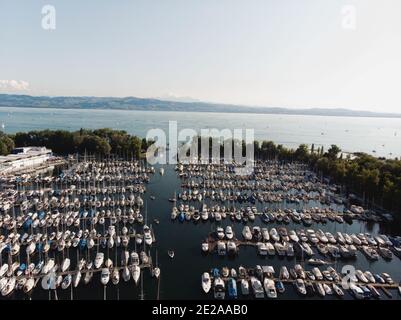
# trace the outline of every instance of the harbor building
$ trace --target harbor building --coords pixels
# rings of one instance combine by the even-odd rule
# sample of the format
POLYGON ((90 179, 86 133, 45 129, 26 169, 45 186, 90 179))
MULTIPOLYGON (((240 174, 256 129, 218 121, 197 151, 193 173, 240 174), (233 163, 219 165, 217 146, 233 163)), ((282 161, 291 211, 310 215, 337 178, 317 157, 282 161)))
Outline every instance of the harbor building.
POLYGON ((4 156, 0 156, 0 175, 6 174, 13 173, 27 169, 34 168, 41 165, 47 161, 52 157, 52 150, 48 149, 45 147, 20 147, 13 149, 10 155, 4 156))

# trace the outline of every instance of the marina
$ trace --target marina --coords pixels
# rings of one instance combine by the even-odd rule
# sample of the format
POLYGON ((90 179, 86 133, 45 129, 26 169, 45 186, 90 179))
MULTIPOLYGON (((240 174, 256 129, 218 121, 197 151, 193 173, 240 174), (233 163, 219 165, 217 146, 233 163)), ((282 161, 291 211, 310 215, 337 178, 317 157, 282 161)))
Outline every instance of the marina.
POLYGON ((333 292, 341 290, 341 278, 288 277, 284 279, 273 273, 261 278, 249 271, 243 277, 237 267, 252 262, 260 266, 269 260, 269 269, 281 269, 286 266, 292 276, 296 267, 308 276, 321 267, 321 274, 327 274, 327 269, 340 274, 343 267, 351 265, 375 275, 388 272, 394 278, 393 283, 370 282, 356 283, 354 289, 344 290, 344 297, 354 298, 359 289, 371 292, 365 298, 375 295, 382 299, 399 298, 395 291, 401 278, 396 270, 400 264, 400 237, 383 231, 392 218, 351 203, 340 191, 341 187, 320 179, 304 165, 267 161, 256 164, 254 175, 238 178, 234 175, 232 165, 195 163, 186 165, 150 167, 139 161, 114 158, 99 160, 86 155, 78 159, 70 159, 49 174, 35 173, 3 176, 1 193, 0 240, 1 246, 0 290, 4 299, 81 299, 85 294, 88 299, 144 299, 183 298, 180 292, 172 291, 175 282, 182 278, 192 284, 183 290, 187 296, 199 299, 214 297, 201 294, 197 280, 200 273, 204 275, 203 291, 216 292, 216 297, 255 298, 272 295, 273 289, 281 291, 276 298, 290 299, 299 296, 299 286, 314 286, 313 294, 303 295, 305 299, 320 297, 330 298, 337 295, 323 293, 322 289, 333 292), (197 276, 192 270, 183 270, 189 255, 199 263, 197 276), (253 294, 239 296, 236 290, 246 279, 253 294), (216 265, 223 269, 235 270, 233 274, 218 276, 203 270, 217 270, 216 265), (373 287, 382 292, 380 296, 376 295, 373 287))

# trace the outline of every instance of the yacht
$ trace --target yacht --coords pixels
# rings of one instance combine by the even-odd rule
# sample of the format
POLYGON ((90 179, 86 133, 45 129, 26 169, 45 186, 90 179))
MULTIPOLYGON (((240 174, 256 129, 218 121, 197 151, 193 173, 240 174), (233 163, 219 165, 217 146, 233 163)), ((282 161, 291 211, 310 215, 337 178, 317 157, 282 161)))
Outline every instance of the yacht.
POLYGON ((216 230, 216 232, 218 239, 222 240, 223 238, 224 240, 225 232, 224 234, 224 229, 221 227, 217 227, 216 230))
POLYGON ((313 269, 312 267, 312 272, 317 280, 323 280, 323 275, 320 270, 316 267, 314 267, 313 269))
POLYGON ((264 298, 264 291, 261 283, 256 277, 252 276, 250 279, 252 288, 254 293, 255 298, 264 298))
POLYGON ((242 233, 243 236, 245 240, 249 241, 252 240, 252 234, 249 226, 244 226, 242 233))
POLYGON ((270 236, 272 240, 276 242, 280 241, 280 237, 276 229, 274 228, 273 227, 270 231, 270 236))
POLYGON ((306 291, 305 282, 301 279, 296 279, 296 282, 295 280, 294 284, 298 292, 302 295, 306 295, 306 291))
POLYGON ((112 273, 112 282, 115 286, 116 285, 119 283, 120 277, 119 272, 117 267, 115 267, 112 273))
POLYGON ((319 295, 323 297, 327 294, 326 293, 324 289, 322 284, 320 283, 315 283, 316 288, 319 295))
POLYGON ((338 295, 337 296, 341 297, 344 296, 344 292, 343 291, 337 284, 334 283, 332 284, 334 292, 338 295))
POLYGON ((308 264, 312 265, 313 266, 319 266, 328 264, 327 262, 321 259, 311 258, 307 260, 308 264))
POLYGON ((237 247, 234 241, 228 241, 227 244, 227 253, 232 255, 237 253, 237 247))
POLYGON ((276 281, 275 286, 276 284, 276 289, 279 293, 283 293, 285 292, 285 288, 283 282, 281 281, 276 281))
POLYGON ((290 278, 290 275, 286 266, 282 266, 280 270, 280 273, 279 278, 282 280, 286 280, 290 278))
POLYGON ((265 246, 268 252, 269 256, 274 256, 276 252, 274 247, 272 243, 268 242, 264 244, 266 245, 265 246))
POLYGON ((30 277, 31 278, 28 278, 24 285, 23 290, 25 294, 29 293, 33 289, 35 282, 34 278, 30 277))
POLYGON ((232 232, 232 228, 231 226, 227 226, 225 232, 225 234, 226 238, 230 240, 233 239, 234 235, 233 230, 232 232))
POLYGON ((8 296, 14 291, 16 284, 16 277, 12 276, 14 277, 9 278, 6 284, 2 289, 1 292, 2 296, 8 296))
POLYGON ((105 286, 109 282, 110 276, 110 272, 108 268, 103 268, 101 272, 101 283, 105 286))
POLYGON ((140 276, 141 271, 139 266, 137 265, 133 265, 131 269, 132 277, 136 285, 138 283, 140 276))
POLYGON ((174 220, 177 218, 178 212, 177 208, 175 207, 173 207, 171 214, 171 219, 174 220))
POLYGON ((152 237, 150 228, 146 225, 144 225, 143 230, 145 244, 149 246, 151 245, 153 241, 152 242, 152 237))
POLYGON ((74 288, 77 288, 80 282, 82 275, 80 271, 78 271, 74 274, 73 279, 73 284, 74 288))
POLYGON ((267 297, 270 298, 277 298, 277 293, 274 281, 273 280, 268 278, 264 278, 264 288, 266 292, 267 297))
POLYGON ((333 290, 332 289, 328 284, 324 283, 323 284, 323 288, 325 292, 326 295, 331 295, 333 294, 333 290))
POLYGON ((261 228, 262 237, 263 241, 269 241, 270 237, 269 233, 267 228, 261 228))
POLYGON ((123 269, 122 274, 123 279, 126 283, 127 282, 129 281, 131 276, 130 273, 128 266, 125 266, 123 269))
POLYGON ((202 252, 203 252, 207 253, 209 250, 209 245, 207 241, 206 241, 202 243, 202 247, 200 248, 202 248, 202 252))
POLYGON ((225 285, 223 280, 219 277, 216 277, 214 281, 214 298, 217 299, 221 300, 225 298, 225 285))
POLYGON ((209 273, 205 272, 204 272, 202 276, 202 288, 205 293, 208 293, 210 291, 211 287, 211 279, 209 273))
POLYGON ((349 287, 349 289, 351 293, 356 299, 361 300, 359 299, 364 299, 364 293, 362 289, 358 286, 353 283, 351 283, 349 287))
POLYGON ((61 268, 61 272, 65 272, 69 269, 70 265, 70 261, 71 262, 69 258, 65 258, 62 263, 61 268))
POLYGON ((87 270, 84 278, 84 283, 87 284, 90 282, 93 276, 93 270, 92 272, 93 264, 91 261, 87 266, 87 270))
POLYGON ((222 256, 226 255, 226 244, 224 242, 220 241, 218 241, 217 244, 217 249, 218 255, 222 256))
POLYGON ((95 266, 95 269, 99 269, 103 265, 104 259, 104 253, 100 252, 99 251, 96 255, 94 266, 95 266))
POLYGON ((257 246, 259 255, 264 256, 266 256, 268 253, 268 251, 265 243, 259 242, 258 241, 257 246))
POLYGON ((66 289, 70 286, 72 282, 72 278, 71 274, 67 274, 64 278, 61 285, 62 289, 66 289))
POLYGON ((237 291, 237 285, 235 279, 231 278, 229 278, 228 281, 228 295, 230 299, 236 299, 238 294, 237 291))
POLYGON ((249 284, 248 280, 244 279, 241 279, 241 291, 242 295, 249 295, 249 284))

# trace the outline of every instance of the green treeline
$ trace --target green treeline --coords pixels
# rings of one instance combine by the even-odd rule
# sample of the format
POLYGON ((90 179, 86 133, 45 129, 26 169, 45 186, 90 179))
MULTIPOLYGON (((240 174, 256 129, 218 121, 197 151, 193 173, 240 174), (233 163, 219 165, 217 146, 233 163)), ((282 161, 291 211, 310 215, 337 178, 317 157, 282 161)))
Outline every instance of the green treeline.
POLYGON ((106 128, 102 129, 92 130, 83 129, 73 132, 62 130, 48 130, 24 132, 19 132, 13 135, 0 135, 0 153, 4 155, 9 153, 15 146, 19 147, 28 146, 44 146, 52 150, 56 154, 61 155, 65 155, 77 153, 83 153, 100 155, 102 156, 112 154, 128 157, 132 157, 139 158, 142 150, 146 150, 148 143, 145 139, 140 139, 139 137, 130 135, 125 131, 121 130, 114 130, 106 128))
MULTIPOLYGON (((375 204, 394 212, 401 213, 401 161, 397 159, 390 159, 378 158, 362 153, 344 157, 339 148, 333 144, 326 152, 322 147, 317 148, 303 144, 296 149, 287 148, 269 141, 254 141, 255 158, 263 160, 274 159, 285 161, 299 161, 309 164, 311 168, 320 175, 329 178, 333 181, 344 186, 347 192, 358 194, 369 204, 375 204)), ((103 155, 114 154, 122 156, 139 158, 152 142, 129 134, 125 131, 106 129, 90 130, 83 129, 73 132, 62 130, 50 130, 22 132, 11 135, 0 133, 0 154, 4 155, 9 153, 16 146, 44 146, 53 150, 54 154, 63 155, 78 153, 85 153, 103 155)), ((243 151, 246 143, 242 142, 243 151)))

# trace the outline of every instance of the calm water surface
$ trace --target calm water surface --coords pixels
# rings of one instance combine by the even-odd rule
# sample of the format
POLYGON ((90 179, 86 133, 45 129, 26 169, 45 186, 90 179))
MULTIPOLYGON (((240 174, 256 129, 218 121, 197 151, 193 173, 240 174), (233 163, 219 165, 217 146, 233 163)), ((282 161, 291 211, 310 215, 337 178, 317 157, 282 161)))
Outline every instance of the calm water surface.
POLYGON ((23 108, 0 108, 0 124, 4 124, 6 132, 11 133, 22 131, 48 129, 56 129, 77 130, 81 128, 87 128, 91 129, 108 127, 115 129, 124 129, 130 133, 144 137, 149 129, 160 128, 167 132, 169 120, 178 122, 178 128, 193 128, 199 133, 201 128, 215 128, 219 129, 228 128, 251 128, 255 130, 255 139, 260 140, 270 140, 291 147, 295 147, 302 143, 320 145, 325 146, 326 150, 332 144, 337 144, 346 152, 360 151, 386 157, 401 157, 401 119, 308 116, 260 114, 212 113, 190 112, 131 111, 117 110, 79 110, 57 109, 23 108))

